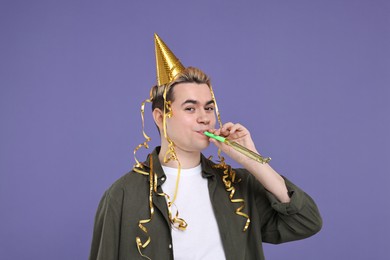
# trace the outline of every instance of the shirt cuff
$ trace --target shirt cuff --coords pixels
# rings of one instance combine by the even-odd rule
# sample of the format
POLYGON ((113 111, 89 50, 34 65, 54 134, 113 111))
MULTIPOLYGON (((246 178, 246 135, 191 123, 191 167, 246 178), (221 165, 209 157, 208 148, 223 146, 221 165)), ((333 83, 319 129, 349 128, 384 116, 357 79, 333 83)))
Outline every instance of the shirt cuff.
POLYGON ((295 214, 301 211, 305 205, 306 197, 306 195, 301 189, 291 182, 286 178, 282 176, 284 178, 290 199, 291 199, 289 203, 281 203, 271 192, 267 191, 266 192, 268 198, 270 202, 273 209, 284 215, 290 215, 295 214))

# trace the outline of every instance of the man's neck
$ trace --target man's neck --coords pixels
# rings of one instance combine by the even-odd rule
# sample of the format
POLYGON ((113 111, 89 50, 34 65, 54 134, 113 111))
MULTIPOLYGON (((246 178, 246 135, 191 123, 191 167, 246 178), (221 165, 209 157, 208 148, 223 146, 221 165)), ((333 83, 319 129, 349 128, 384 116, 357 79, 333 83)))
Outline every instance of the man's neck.
MULTIPOLYGON (((200 157, 200 152, 193 152, 183 151, 179 149, 175 148, 175 152, 178 159, 182 168, 185 169, 193 168, 199 165, 201 156, 200 157)), ((167 150, 168 149, 162 146, 159 154, 159 158, 161 165, 162 165, 173 168, 177 168, 178 166, 178 162, 174 160, 171 160, 166 163, 164 161, 164 157, 166 153, 167 150)))

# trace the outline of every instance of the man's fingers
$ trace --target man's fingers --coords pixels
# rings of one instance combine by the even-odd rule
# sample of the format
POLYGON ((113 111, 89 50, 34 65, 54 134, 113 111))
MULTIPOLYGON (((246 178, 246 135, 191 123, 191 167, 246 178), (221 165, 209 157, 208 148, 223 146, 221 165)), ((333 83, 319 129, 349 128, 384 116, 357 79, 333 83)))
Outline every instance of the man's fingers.
POLYGON ((237 123, 238 124, 234 124, 230 129, 230 134, 233 134, 237 131, 241 131, 245 129, 242 125, 237 123))

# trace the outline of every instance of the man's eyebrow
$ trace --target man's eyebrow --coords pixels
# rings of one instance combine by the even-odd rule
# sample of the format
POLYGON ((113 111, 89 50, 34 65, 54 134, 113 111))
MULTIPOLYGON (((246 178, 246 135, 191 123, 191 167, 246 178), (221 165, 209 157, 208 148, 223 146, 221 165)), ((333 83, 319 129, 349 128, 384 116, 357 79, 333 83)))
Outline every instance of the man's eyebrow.
MULTIPOLYGON (((187 104, 195 104, 195 105, 199 104, 199 101, 191 99, 187 99, 189 100, 184 101, 181 106, 183 106, 187 104)), ((209 100, 211 101, 206 102, 205 106, 206 104, 206 106, 212 104, 214 104, 214 100, 209 100)))

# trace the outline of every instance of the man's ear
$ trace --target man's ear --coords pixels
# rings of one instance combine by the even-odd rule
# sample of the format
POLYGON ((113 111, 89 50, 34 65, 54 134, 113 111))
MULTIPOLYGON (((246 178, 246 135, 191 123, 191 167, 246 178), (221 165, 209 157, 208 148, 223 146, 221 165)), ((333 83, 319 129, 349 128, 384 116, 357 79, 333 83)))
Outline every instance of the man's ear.
POLYGON ((159 108, 155 108, 152 113, 155 124, 157 125, 160 130, 160 132, 163 126, 163 110, 162 112, 159 108))

